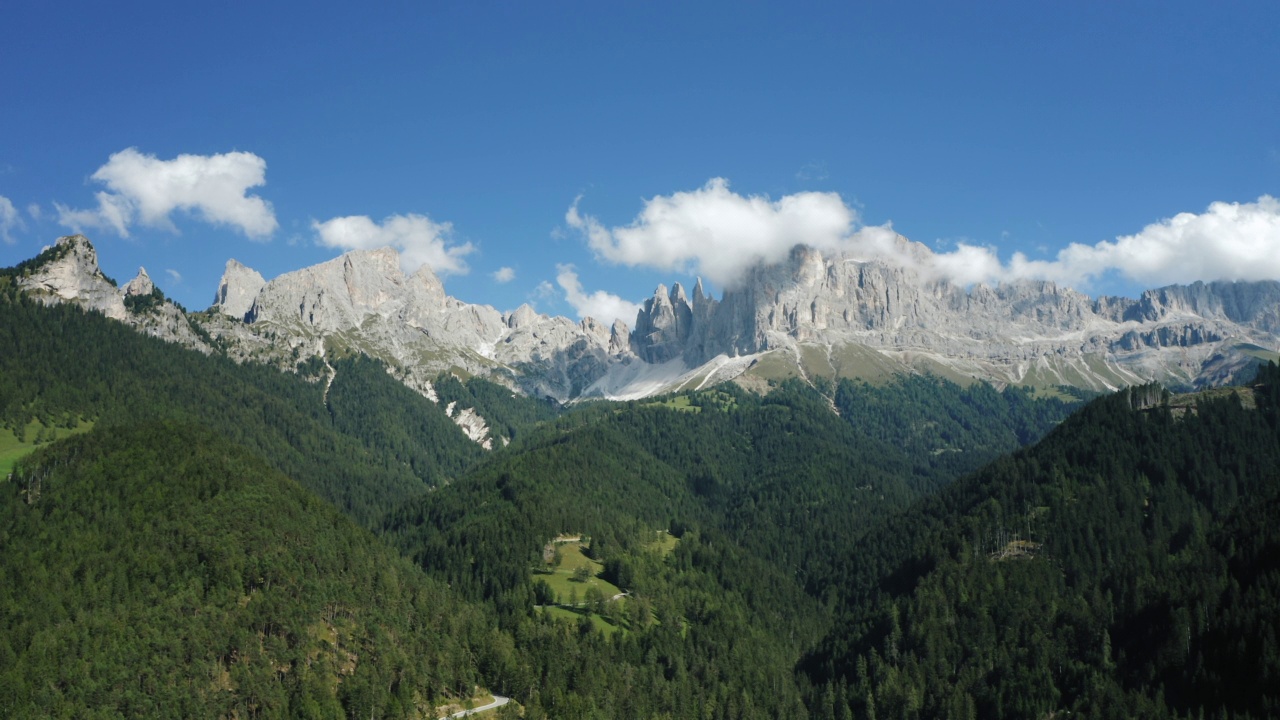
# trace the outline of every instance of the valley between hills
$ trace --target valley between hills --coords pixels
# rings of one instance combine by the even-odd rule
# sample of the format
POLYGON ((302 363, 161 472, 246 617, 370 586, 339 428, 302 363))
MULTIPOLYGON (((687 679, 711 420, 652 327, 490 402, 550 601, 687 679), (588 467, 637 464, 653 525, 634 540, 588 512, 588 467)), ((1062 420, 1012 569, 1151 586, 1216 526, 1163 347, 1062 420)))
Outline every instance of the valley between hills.
MULTIPOLYGON (((827 256, 802 246, 719 299, 679 286, 658 289, 631 326, 544 316, 526 306, 507 313, 451 299, 428 268, 406 277, 393 250, 359 251, 269 280, 232 260, 209 309, 193 313, 170 302, 143 271, 122 286, 102 273, 89 240, 72 235, 0 275, 0 709, 5 717, 438 718, 509 698, 488 716, 538 718, 1260 718, 1280 715, 1280 397, 1280 283, 1215 283, 1152 289, 1137 299, 1093 298, 1045 283, 961 288, 877 261, 827 256)), ((929 252, 901 238, 903 253, 929 252)))

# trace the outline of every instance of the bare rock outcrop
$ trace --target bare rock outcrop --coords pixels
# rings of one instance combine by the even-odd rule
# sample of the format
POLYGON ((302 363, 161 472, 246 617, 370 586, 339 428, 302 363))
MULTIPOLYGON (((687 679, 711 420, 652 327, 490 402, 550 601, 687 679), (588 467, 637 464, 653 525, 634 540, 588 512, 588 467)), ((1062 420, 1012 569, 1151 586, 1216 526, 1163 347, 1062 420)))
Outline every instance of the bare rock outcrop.
POLYGON ((124 306, 122 292, 100 271, 95 248, 82 234, 60 237, 54 245, 37 257, 37 261, 44 260, 18 281, 20 285, 34 297, 50 304, 72 302, 116 320, 127 321, 128 314, 124 306))
POLYGON ((49 304, 71 303, 132 326, 146 334, 208 353, 212 350, 200 333, 195 330, 183 311, 156 291, 156 287, 144 268, 122 289, 102 273, 98 263, 96 250, 83 235, 70 235, 58 239, 54 246, 45 250, 18 280, 20 286, 36 299, 49 304))
POLYGON ((231 258, 226 264, 224 272, 216 291, 213 308, 230 317, 240 320, 245 320, 258 294, 266 283, 261 274, 231 258))
MULTIPOLYGON (((1155 379, 1181 385, 1214 382, 1206 373, 1212 357, 1217 368, 1248 364, 1222 361, 1238 345, 1259 346, 1274 352, 1280 344, 1280 282, 1198 283, 1147 291, 1138 300, 1105 297, 1097 299, 1044 280, 964 287, 901 263, 828 254, 798 245, 784 263, 755 267, 741 285, 726 291, 720 303, 706 300, 699 285, 690 304, 660 289, 641 312, 632 344, 638 356, 654 364, 680 357, 692 368, 717 358, 781 351, 828 355, 830 371, 842 373, 836 358, 847 347, 870 349, 908 368, 951 369, 956 374, 1001 383, 1068 384, 1100 389, 1155 379)), ((928 249, 898 237, 900 255, 916 258, 915 267, 927 267, 928 249)))
MULTIPOLYGON (((284 369, 312 368, 330 352, 362 352, 385 361, 390 374, 425 396, 436 400, 432 381, 441 372, 482 375, 530 394, 566 402, 585 396, 632 398, 683 388, 704 387, 748 372, 859 377, 921 371, 1004 384, 1071 385, 1100 390, 1155 380, 1178 386, 1217 384, 1245 375, 1254 362, 1280 349, 1280 281, 1196 283, 1148 290, 1137 298, 1093 297, 1043 280, 965 287, 929 274, 930 250, 899 236, 894 260, 846 256, 797 245, 783 262, 755 267, 717 301, 698 280, 690 294, 679 284, 659 287, 638 313, 632 330, 620 319, 608 327, 594 320, 547 316, 525 304, 508 313, 452 298, 428 266, 406 275, 395 249, 357 251, 265 281, 260 274, 234 260, 228 261, 211 312, 189 316, 163 296, 144 269, 122 289, 101 273, 93 246, 81 235, 66 236, 21 269, 16 282, 42 302, 73 302, 161 338, 210 353, 211 336, 221 351, 240 361, 268 362, 284 369)), ((484 419, 466 416, 464 429, 479 434, 484 419)))

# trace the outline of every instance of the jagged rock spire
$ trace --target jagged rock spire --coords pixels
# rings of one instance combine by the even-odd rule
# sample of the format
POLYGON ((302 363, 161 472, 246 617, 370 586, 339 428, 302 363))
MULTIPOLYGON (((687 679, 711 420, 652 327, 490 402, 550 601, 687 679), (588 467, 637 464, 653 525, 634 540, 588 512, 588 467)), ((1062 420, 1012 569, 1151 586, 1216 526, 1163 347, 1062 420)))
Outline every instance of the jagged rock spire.
POLYGON ((125 297, 128 297, 151 294, 154 290, 155 286, 144 267, 140 267, 136 276, 125 285, 124 290, 125 297))
POLYGON ((244 319, 251 309, 259 293, 266 283, 260 274, 234 259, 229 259, 226 264, 224 272, 215 295, 214 307, 226 315, 240 319, 244 319))

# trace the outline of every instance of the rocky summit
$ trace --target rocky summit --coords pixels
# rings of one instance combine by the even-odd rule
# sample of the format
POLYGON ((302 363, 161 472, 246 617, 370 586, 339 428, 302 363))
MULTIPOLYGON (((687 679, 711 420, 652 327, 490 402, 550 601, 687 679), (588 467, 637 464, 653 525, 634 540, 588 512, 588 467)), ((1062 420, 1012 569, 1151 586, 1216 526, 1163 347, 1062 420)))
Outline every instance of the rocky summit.
MULTIPOLYGON (((1202 283, 1149 290, 1137 299, 1109 297, 1094 298, 1044 280, 965 287, 899 264, 823 253, 797 246, 783 264, 756 267, 739 287, 726 291, 720 302, 705 296, 699 283, 689 301, 678 284, 670 292, 661 286, 640 312, 632 342, 638 357, 655 364, 679 358, 689 369, 713 367, 736 358, 751 357, 753 364, 742 371, 766 376, 782 374, 875 378, 902 372, 931 372, 959 380, 977 378, 997 383, 1048 387, 1063 385, 1101 390, 1155 380, 1179 387, 1225 383, 1261 357, 1274 357, 1280 338, 1280 282, 1202 283)), ((930 251, 899 236, 901 256, 921 258, 930 251)))
POLYGON ((166 299, 158 291, 143 267, 122 289, 103 274, 98 265, 96 250, 86 238, 80 235, 64 236, 40 254, 18 278, 18 285, 36 300, 49 304, 71 302, 137 328, 141 332, 169 341, 182 344, 205 353, 213 350, 182 309, 166 299))
POLYGON ((1137 298, 1093 297, 1043 280, 966 287, 925 273, 929 249, 898 237, 899 262, 824 253, 798 245, 784 262, 759 266, 717 300, 698 281, 690 292, 681 285, 659 286, 637 315, 633 326, 547 316, 526 305, 507 313, 451 298, 428 266, 406 275, 394 249, 358 251, 268 280, 239 262, 229 260, 209 312, 188 315, 161 297, 144 270, 121 291, 101 274, 92 245, 80 235, 60 239, 20 281, 30 293, 49 302, 75 302, 163 338, 209 352, 214 345, 238 360, 268 362, 287 369, 335 353, 362 352, 384 361, 394 376, 431 398, 431 381, 443 371, 485 376, 526 393, 566 402, 584 398, 626 399, 734 380, 750 387, 791 376, 809 379, 849 377, 878 381, 903 373, 928 372, 964 382, 975 379, 1049 389, 1062 385, 1101 390, 1155 380, 1179 388, 1227 383, 1280 349, 1280 282, 1199 283, 1149 290, 1137 298))

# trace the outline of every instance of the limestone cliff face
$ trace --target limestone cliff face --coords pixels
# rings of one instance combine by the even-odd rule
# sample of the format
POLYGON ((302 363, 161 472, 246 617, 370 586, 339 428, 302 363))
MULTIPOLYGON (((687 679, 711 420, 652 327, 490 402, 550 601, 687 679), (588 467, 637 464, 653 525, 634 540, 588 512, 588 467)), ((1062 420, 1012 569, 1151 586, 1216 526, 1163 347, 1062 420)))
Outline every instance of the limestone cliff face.
MULTIPOLYGON (((1080 385, 1098 389, 1151 380, 1190 385, 1221 381, 1221 367, 1244 368, 1247 358, 1224 361, 1240 345, 1256 345, 1273 352, 1280 348, 1280 282, 1199 283, 1147 291, 1138 300, 1089 296, 1042 280, 966 288, 928 275, 907 265, 823 253, 798 245, 783 263, 754 268, 740 286, 728 290, 717 304, 697 288, 692 302, 661 287, 641 312, 631 342, 637 356, 653 363, 681 358, 692 368, 716 359, 784 350, 798 356, 806 346, 828 356, 832 373, 848 374, 833 358, 845 347, 868 348, 910 368, 949 369, 958 375, 1000 382, 1080 385)), ((924 261, 929 250, 900 238, 903 255, 924 261)))
POLYGON ((244 320, 251 308, 258 294, 266 283, 262 275, 231 258, 226 264, 224 272, 215 295, 213 309, 238 320, 244 320))
POLYGON ((236 339, 239 344, 260 351, 255 339, 270 335, 302 355, 320 354, 328 347, 361 351, 399 367, 396 375, 416 388, 442 372, 456 370, 493 377, 529 392, 567 401, 606 370, 610 358, 619 354, 609 329, 589 318, 579 323, 562 317, 546 317, 525 304, 505 316, 490 306, 469 304, 447 295, 438 277, 425 265, 409 276, 402 271, 396 250, 388 248, 370 251, 354 251, 324 263, 285 274, 262 284, 247 303, 248 293, 261 277, 242 265, 229 263, 218 293, 216 307, 229 316, 244 319, 244 327, 211 328, 211 332, 236 339))
POLYGON ((125 298, 150 296, 156 287, 144 268, 122 288, 118 287, 100 271, 95 248, 83 235, 72 235, 59 238, 47 254, 47 261, 33 268, 17 281, 31 296, 49 304, 71 303, 133 326, 141 332, 171 342, 179 343, 207 354, 212 350, 193 328, 184 313, 169 300, 135 305, 133 310, 126 306, 125 298))
POLYGON ((52 248, 53 259, 36 268, 19 282, 33 296, 49 303, 72 302, 116 320, 126 321, 128 316, 123 301, 123 294, 100 270, 95 249, 82 234, 60 237, 52 248))
POLYGON ((144 267, 140 267, 137 275, 125 285, 123 289, 124 297, 133 297, 137 296, 144 297, 153 293, 155 289, 155 285, 146 271, 144 267))
POLYGON ((190 317, 160 295, 144 269, 121 289, 100 273, 94 248, 83 236, 63 237, 17 280, 28 293, 44 302, 73 302, 167 340, 209 353, 208 336, 236 360, 272 363, 287 370, 332 351, 360 351, 385 361, 391 374, 428 397, 440 371, 482 375, 532 394, 567 401, 584 396, 641 397, 683 387, 701 387, 749 372, 767 354, 799 375, 853 376, 925 371, 1002 383, 1081 386, 1099 390, 1155 380, 1174 385, 1218 384, 1245 375, 1257 358, 1280 350, 1280 282, 1200 283, 1149 290, 1136 299, 1089 296, 1045 281, 963 287, 915 269, 928 266, 929 250, 899 237, 898 262, 827 254, 798 245, 784 262, 755 268, 717 301, 698 282, 690 294, 679 284, 660 286, 636 316, 633 331, 621 319, 609 327, 592 319, 550 318, 526 304, 507 314, 450 297, 428 267, 406 275, 394 249, 358 251, 265 281, 260 274, 233 260, 228 262, 211 312, 190 317))
POLYGON ((663 363, 683 354, 693 328, 693 318, 692 309, 681 285, 676 283, 669 293, 664 285, 659 285, 653 297, 646 301, 638 314, 633 335, 636 354, 648 363, 663 363))

